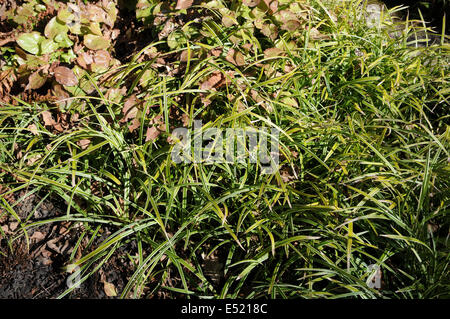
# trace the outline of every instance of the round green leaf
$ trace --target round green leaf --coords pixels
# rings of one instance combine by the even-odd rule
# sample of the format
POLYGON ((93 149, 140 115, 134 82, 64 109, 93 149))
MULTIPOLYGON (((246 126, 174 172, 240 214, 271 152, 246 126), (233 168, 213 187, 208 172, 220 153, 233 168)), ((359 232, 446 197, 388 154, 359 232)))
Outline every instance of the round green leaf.
POLYGON ((107 49, 110 45, 110 41, 104 37, 96 35, 90 34, 88 34, 84 36, 84 43, 86 47, 92 50, 94 50, 107 49))
POLYGON ((173 49, 180 47, 185 43, 185 40, 184 35, 178 32, 173 32, 168 36, 167 41, 167 43, 170 48, 173 49))
POLYGON ((42 40, 45 38, 41 36, 40 33, 35 31, 30 33, 25 33, 18 37, 17 42, 20 47, 29 53, 37 55, 39 53, 40 49, 39 45, 42 40))
POLYGON ((37 12, 42 12, 47 10, 46 6, 42 4, 36 4, 38 5, 34 5, 36 6, 34 7, 37 12))
POLYGON ((61 21, 65 23, 67 23, 71 22, 74 18, 74 14, 70 12, 66 9, 62 9, 58 11, 57 18, 61 21))
POLYGON ((50 39, 46 39, 42 41, 40 45, 41 50, 40 53, 44 55, 44 54, 48 54, 53 52, 57 50, 59 47, 59 45, 57 43, 50 39))
POLYGON ((45 28, 44 33, 47 38, 52 39, 56 37, 58 35, 63 35, 67 33, 68 29, 68 27, 57 19, 57 17, 53 17, 47 24, 45 28))
MULTIPOLYGON (((83 34, 82 28, 84 28, 79 21, 72 21, 72 22, 68 24, 69 29, 72 34, 76 34, 78 35, 83 34)), ((89 29, 85 27, 84 27, 85 29, 89 29)), ((87 31, 86 32, 87 34, 87 31)))
POLYGON ((89 26, 89 30, 91 34, 102 36, 102 31, 98 22, 91 22, 89 26))
POLYGON ((27 22, 29 18, 36 16, 36 14, 33 9, 33 6, 28 3, 26 3, 18 8, 13 17, 12 16, 13 21, 17 23, 18 24, 23 24, 27 22))
POLYGON ((152 69, 147 69, 140 78, 139 83, 142 87, 146 87, 150 82, 156 78, 157 78, 157 76, 156 72, 152 69))
POLYGON ((71 60, 75 59, 77 57, 74 53, 72 49, 69 49, 66 53, 62 53, 60 56, 63 62, 67 63, 71 63, 71 60))

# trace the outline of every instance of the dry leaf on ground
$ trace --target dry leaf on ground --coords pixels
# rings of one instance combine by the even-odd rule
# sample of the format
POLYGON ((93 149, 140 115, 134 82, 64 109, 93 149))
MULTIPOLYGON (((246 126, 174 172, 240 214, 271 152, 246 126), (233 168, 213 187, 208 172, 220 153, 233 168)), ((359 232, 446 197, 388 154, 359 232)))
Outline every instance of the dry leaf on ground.
MULTIPOLYGON (((134 94, 130 96, 130 97, 126 99, 122 110, 123 116, 123 118, 119 121, 122 123, 129 122, 127 121, 131 120, 135 119, 138 113, 138 110, 137 105, 141 103, 141 101, 137 98, 135 94, 134 94)), ((132 123, 134 124, 130 129, 131 133, 136 127, 136 123, 132 123)))
POLYGON ((152 140, 152 141, 156 139, 161 133, 162 132, 166 130, 166 126, 162 119, 162 115, 157 115, 151 120, 150 120, 149 124, 154 126, 149 127, 146 132, 146 138, 145 142, 152 140))
POLYGON ((88 139, 83 139, 78 141, 77 140, 77 145, 81 147, 81 149, 85 150, 90 144, 91 141, 88 139))
POLYGON ((104 50, 97 50, 93 58, 95 64, 99 65, 97 66, 108 67, 109 65, 111 60, 111 56, 108 51, 104 50))
POLYGON ((177 3, 177 4, 175 9, 179 10, 186 9, 192 6, 193 2, 193 0, 178 0, 177 3))
POLYGON ((217 84, 221 81, 222 77, 222 73, 219 71, 217 71, 213 73, 212 74, 208 79, 208 80, 204 82, 200 85, 200 89, 203 90, 209 90, 213 88, 217 84))
POLYGON ((39 134, 37 128, 38 127, 34 124, 31 124, 27 127, 33 135, 37 135, 39 134))
POLYGON ((232 49, 230 49, 226 57, 226 60, 231 63, 237 66, 241 66, 245 65, 245 59, 243 54, 239 51, 232 49))
POLYGON ((280 56, 284 53, 284 51, 278 48, 274 47, 273 48, 269 48, 264 51, 264 57, 266 58, 280 56))
POLYGON ((56 124, 55 120, 53 119, 52 114, 48 111, 43 111, 42 114, 45 127, 46 126, 52 126, 56 124))
POLYGON ((30 75, 28 79, 28 83, 25 89, 25 90, 32 89, 32 90, 41 88, 45 83, 46 81, 46 76, 41 74, 41 72, 40 71, 36 71, 30 75))
POLYGON ((218 47, 217 48, 211 49, 210 53, 214 56, 217 57, 221 55, 223 50, 222 48, 218 47))
POLYGON ((45 237, 45 236, 42 232, 36 231, 35 231, 30 238, 32 240, 36 240, 38 242, 44 239, 45 237))
POLYGON ((104 286, 104 290, 105 294, 109 297, 113 297, 117 296, 117 292, 114 284, 105 281, 103 282, 104 286))
POLYGON ((63 85, 70 86, 74 86, 78 84, 78 80, 76 76, 72 70, 68 68, 63 66, 58 66, 60 67, 55 68, 54 72, 55 80, 59 83, 63 85))
POLYGON ((154 140, 159 136, 161 132, 154 126, 147 128, 145 143, 151 140, 153 141, 154 140))

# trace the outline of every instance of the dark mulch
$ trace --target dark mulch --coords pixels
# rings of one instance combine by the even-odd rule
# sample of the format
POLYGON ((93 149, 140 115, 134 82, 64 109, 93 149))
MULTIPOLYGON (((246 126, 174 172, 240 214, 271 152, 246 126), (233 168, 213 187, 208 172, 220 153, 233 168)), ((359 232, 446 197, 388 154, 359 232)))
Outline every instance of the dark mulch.
MULTIPOLYGON (((8 217, 0 211, 0 225, 9 238, 22 235, 9 246, 5 238, 1 239, 0 250, 3 254, 0 255, 0 298, 56 298, 68 288, 68 278, 70 273, 64 272, 63 266, 70 262, 70 256, 83 229, 83 225, 66 222, 50 223, 27 229, 30 240, 28 248, 22 231, 13 217, 8 217)), ((135 245, 129 244, 118 249, 101 268, 67 296, 69 298, 110 298, 105 293, 104 282, 113 284, 119 293, 125 286, 134 270, 132 263, 124 258, 127 252, 131 255, 136 249, 135 245)), ((34 193, 24 199, 12 204, 16 212, 23 222, 28 219, 28 223, 60 216, 66 213, 65 205, 46 199, 41 202, 41 198, 34 193)), ((81 247, 75 254, 75 259, 98 246, 113 230, 108 229, 95 239, 87 252, 83 250, 87 243, 87 239, 82 241, 81 247)))

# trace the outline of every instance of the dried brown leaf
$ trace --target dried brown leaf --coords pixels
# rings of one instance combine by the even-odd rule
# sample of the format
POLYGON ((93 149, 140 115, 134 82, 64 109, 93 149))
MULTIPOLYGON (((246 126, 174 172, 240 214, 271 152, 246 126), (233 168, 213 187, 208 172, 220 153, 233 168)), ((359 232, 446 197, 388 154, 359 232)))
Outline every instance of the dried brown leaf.
POLYGON ((217 72, 212 73, 212 75, 204 82, 200 85, 200 89, 203 90, 209 90, 216 86, 222 79, 223 76, 221 72, 219 71, 215 71, 217 72))
POLYGON ((275 48, 269 48, 264 51, 264 57, 267 58, 279 56, 283 54, 284 52, 284 51, 278 48, 274 47, 275 48))
POLYGON ((54 72, 55 80, 59 83, 63 85, 70 86, 74 86, 78 84, 78 80, 76 76, 72 70, 68 68, 63 66, 58 66, 60 67, 55 68, 54 72))
POLYGON ((53 119, 52 114, 48 111, 43 111, 42 114, 45 127, 46 126, 52 126, 56 124, 55 120, 53 119))
POLYGON ((193 2, 193 0, 178 0, 177 3, 177 4, 175 9, 179 10, 186 9, 192 6, 193 2))
POLYGON ((186 62, 190 59, 192 59, 192 52, 191 50, 189 56, 188 54, 188 50, 185 50, 181 52, 180 59, 181 62, 186 62))
POLYGON ((82 52, 78 54, 76 61, 82 68, 87 69, 88 69, 88 66, 93 63, 93 59, 92 55, 86 52, 82 52))
POLYGON ((287 183, 295 179, 295 177, 294 175, 290 173, 288 169, 283 169, 281 172, 281 178, 284 183, 287 183))
POLYGON ((279 11, 276 15, 282 23, 285 23, 290 20, 294 20, 298 18, 297 17, 296 14, 289 10, 286 9, 284 10, 279 11))
POLYGON ((161 133, 158 129, 157 127, 153 126, 147 129, 145 142, 152 141, 156 139, 160 134, 161 133))
POLYGON ((257 91, 252 89, 250 92, 250 95, 254 101, 255 100, 258 103, 260 103, 264 101, 264 100, 257 91))
POLYGON ((36 162, 41 158, 42 158, 42 154, 36 154, 28 158, 27 163, 27 165, 31 166, 32 165, 36 162))
POLYGON ((283 70, 284 72, 288 73, 294 70, 295 68, 296 67, 289 63, 286 63, 283 70))
POLYGON ((46 81, 46 76, 42 75, 40 71, 36 71, 31 74, 28 79, 28 83, 25 89, 25 90, 32 89, 32 90, 41 88, 45 83, 46 81))
POLYGON ((182 122, 184 127, 187 127, 189 123, 190 119, 189 115, 185 113, 183 113, 182 116, 182 122))
POLYGON ((104 50, 100 50, 96 51, 94 56, 93 59, 94 63, 100 66, 107 67, 109 66, 111 59, 111 57, 108 51, 104 50))
POLYGON ((72 115, 70 120, 72 123, 77 122, 80 120, 80 118, 79 120, 80 114, 78 113, 76 113, 72 115))
POLYGON ((10 31, 10 32, 2 33, 0 31, 0 48, 8 43, 16 41, 15 31, 10 31))
POLYGON ((299 29, 301 25, 300 21, 296 19, 292 19, 285 22, 281 27, 284 30, 290 31, 292 32, 299 29))
POLYGON ((234 78, 234 71, 228 70, 230 71, 225 71, 225 74, 222 74, 222 80, 218 85, 218 87, 225 86, 223 85, 228 85, 232 82, 231 79, 234 78))
POLYGON ((0 74, 0 100, 7 97, 14 83, 17 79, 17 77, 13 69, 6 69, 8 70, 1 71, 0 74))
POLYGON ((64 128, 61 123, 56 123, 53 127, 56 131, 61 132, 65 131, 64 130, 64 128))
POLYGON ((113 297, 117 296, 117 292, 115 287, 114 284, 104 281, 104 290, 105 294, 109 297, 113 297))
POLYGON ((104 10, 97 6, 92 4, 88 4, 86 10, 87 8, 87 14, 90 21, 95 22, 104 22, 106 19, 106 13, 104 10))
POLYGON ((63 88, 63 86, 57 83, 56 82, 53 86, 52 91, 53 95, 56 99, 56 103, 61 107, 65 107, 71 104, 71 101, 69 100, 64 100, 70 98, 70 96, 68 92, 63 88))
POLYGON ((83 139, 78 141, 77 140, 77 145, 81 147, 82 150, 84 150, 90 145, 91 141, 88 139, 83 139))
POLYGON ((27 126, 29 127, 27 127, 33 135, 37 135, 39 134, 38 132, 37 127, 34 123, 29 125, 27 126))
POLYGON ((232 49, 230 49, 226 57, 226 60, 231 63, 237 66, 241 66, 245 64, 245 59, 243 54, 239 51, 232 49))
POLYGON ((15 231, 17 228, 19 224, 18 222, 11 222, 9 225, 10 232, 11 231, 15 231))
POLYGON ((140 127, 140 120, 138 118, 134 118, 131 122, 131 125, 128 126, 129 131, 132 132, 138 128, 140 127))
POLYGON ((312 29, 311 27, 309 34, 310 34, 310 38, 314 40, 321 40, 330 39, 329 35, 323 34, 316 28, 314 26, 312 29))
MULTIPOLYGON (((8 225, 4 225, 0 227, 5 234, 9 234, 10 233, 8 225)), ((1 239, 1 235, 0 237, 1 239)))
POLYGON ((278 37, 278 28, 276 25, 272 24, 264 24, 261 30, 261 31, 264 35, 268 37, 273 41, 278 37))
POLYGON ((35 231, 30 238, 32 240, 40 241, 44 239, 45 237, 46 236, 42 233, 43 232, 35 231))
POLYGON ((219 48, 215 48, 210 51, 211 54, 216 57, 220 56, 222 54, 223 50, 222 48, 218 47, 219 48))
POLYGON ((242 48, 248 52, 249 51, 250 51, 253 46, 253 44, 251 43, 247 43, 243 45, 242 48))
POLYGON ((121 88, 112 88, 108 89, 105 95, 106 98, 113 103, 119 103, 126 94, 127 91, 125 86, 121 88))
MULTIPOLYGON (((269 8, 272 13, 275 13, 278 9, 278 1, 270 1, 269 8)), ((268 0, 264 0, 266 1, 268 0)))
POLYGON ((123 107, 122 112, 124 116, 121 120, 122 123, 135 118, 138 112, 138 110, 137 105, 141 103, 141 101, 137 98, 135 94, 134 94, 130 96, 130 97, 126 99, 123 107))

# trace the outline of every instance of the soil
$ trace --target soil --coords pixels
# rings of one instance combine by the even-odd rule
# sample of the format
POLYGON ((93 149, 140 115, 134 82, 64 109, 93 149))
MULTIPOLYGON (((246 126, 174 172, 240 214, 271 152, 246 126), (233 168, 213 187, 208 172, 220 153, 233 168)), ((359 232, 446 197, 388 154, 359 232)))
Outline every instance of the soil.
MULTIPOLYGON (((16 235, 22 235, 9 246, 6 239, 1 239, 0 246, 0 298, 56 298, 68 288, 67 284, 70 273, 64 272, 63 268, 70 260, 70 256, 75 245, 83 230, 83 225, 64 222, 45 224, 27 230, 30 241, 28 248, 22 231, 15 219, 0 212, 0 226, 10 239, 16 235)), ((119 248, 101 268, 67 296, 69 298, 114 298, 106 295, 105 282, 113 285, 119 293, 125 286, 134 271, 134 265, 122 257, 127 252, 132 255, 137 249, 132 243, 119 248)), ((65 215, 66 211, 62 204, 46 199, 42 200, 38 195, 28 193, 26 198, 15 203, 14 209, 18 216, 29 223, 65 215)), ((85 254, 100 244, 113 230, 107 230, 95 239, 90 249, 86 250, 87 239, 82 241, 79 250, 75 253, 75 257, 80 256, 81 250, 85 254)), ((10 199, 11 203, 16 200, 10 199)), ((25 195, 24 191, 20 196, 25 195)))

